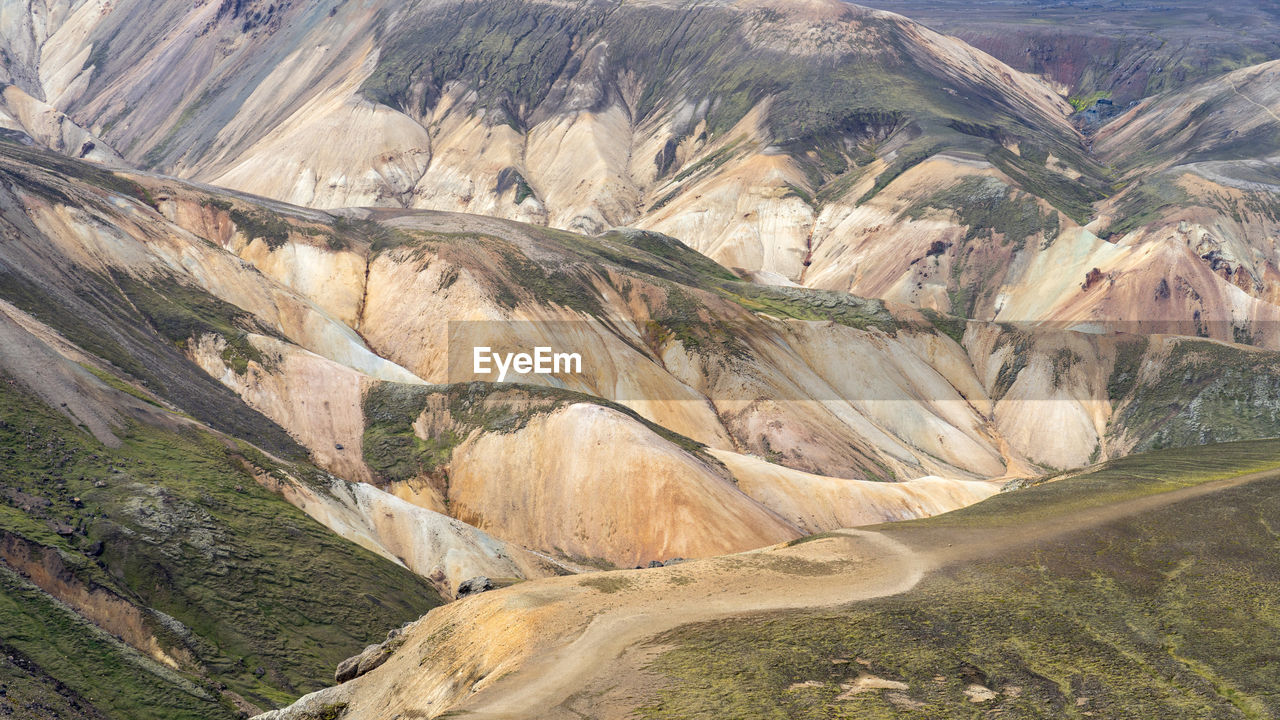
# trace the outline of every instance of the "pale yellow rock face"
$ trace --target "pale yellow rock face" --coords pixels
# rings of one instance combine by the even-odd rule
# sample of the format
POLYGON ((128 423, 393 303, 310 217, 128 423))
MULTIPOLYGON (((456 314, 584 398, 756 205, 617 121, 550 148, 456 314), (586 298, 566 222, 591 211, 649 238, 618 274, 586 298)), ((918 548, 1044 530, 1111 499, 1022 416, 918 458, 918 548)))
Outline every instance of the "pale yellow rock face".
POLYGON ((637 224, 644 227, 688 240, 691 246, 728 267, 774 272, 795 281, 801 278, 808 248, 807 244, 814 221, 814 210, 787 186, 804 187, 804 175, 789 157, 778 153, 758 153, 688 188, 676 201, 637 224))
POLYGON ((348 327, 358 329, 364 304, 366 259, 356 252, 337 252, 302 243, 290 243, 273 251, 261 239, 245 244, 239 236, 232 250, 269 277, 305 297, 311 299, 325 312, 348 327))
POLYGON ((246 403, 284 427, 302 445, 310 450, 317 463, 342 477, 355 481, 370 482, 372 478, 362 458, 363 417, 362 404, 366 375, 289 344, 263 336, 251 336, 250 341, 265 357, 266 367, 253 361, 244 375, 238 375, 224 363, 221 354, 227 342, 218 335, 205 335, 189 350, 192 357, 206 372, 234 390, 246 403))
POLYGON ((742 491, 764 506, 777 513, 808 534, 832 530, 935 515, 979 502, 1000 491, 1000 482, 949 479, 929 476, 898 483, 888 483, 826 477, 802 472, 774 464, 757 457, 713 450, 714 455, 730 469, 742 491))
POLYGON ((350 483, 334 478, 327 492, 319 492, 301 483, 282 485, 277 488, 290 502, 339 535, 410 569, 428 579, 447 597, 454 597, 460 583, 478 576, 500 579, 532 579, 560 574, 567 571, 554 562, 501 540, 448 516, 414 505, 367 484, 350 483))
POLYGON ((38 143, 72 156, 109 165, 123 165, 123 160, 106 142, 79 125, 54 106, 34 98, 15 85, 9 85, 0 90, 0 128, 25 133, 38 143))
POLYGON ((630 121, 623 107, 611 106, 601 113, 581 113, 541 124, 531 131, 528 138, 525 159, 528 166, 530 183, 550 209, 548 219, 553 226, 590 234, 632 221, 638 214, 640 192, 628 175, 630 156, 630 142, 623 143, 618 140, 631 136, 630 121))
MULTIPOLYGON (((209 178, 212 183, 311 207, 336 207, 395 204, 412 192, 431 160, 431 140, 425 128, 404 115, 358 97, 356 90, 372 68, 373 50, 368 44, 358 50, 355 57, 365 59, 334 72, 323 65, 328 58, 324 47, 310 53, 299 50, 273 72, 281 77, 261 87, 264 97, 279 91, 279 85, 299 84, 299 88, 325 88, 310 97, 276 127, 237 156, 226 171, 209 178)), ((251 96, 237 121, 253 123, 255 107, 271 103, 271 98, 251 96)), ((222 132, 227 138, 238 132, 235 121, 222 132)))
POLYGON ((525 138, 507 124, 490 124, 474 106, 476 94, 459 83, 454 82, 423 124, 432 129, 430 172, 424 173, 413 189, 412 205, 420 208, 498 216, 539 224, 547 223, 545 207, 534 196, 516 204, 517 190, 514 184, 502 192, 497 192, 500 177, 505 169, 524 168, 525 138))
MULTIPOLYGON (((1109 351, 1090 335, 1061 332, 1027 336, 1031 344, 1024 351, 1025 366, 1011 385, 994 404, 996 425, 1003 439, 1023 457, 1044 467, 1065 469, 1083 466, 1102 458, 1102 442, 1112 410, 1106 399, 1106 386, 1111 367, 1109 351)), ((1007 344, 993 351, 999 332, 995 325, 974 330, 965 340, 974 358, 981 358, 974 363, 985 387, 993 391, 1001 364, 1011 360, 1016 346, 1007 344)))
POLYGON ((770 544, 801 536, 798 530, 736 489, 728 474, 672 445, 625 415, 596 405, 575 404, 529 422, 523 430, 507 435, 489 434, 466 441, 453 452, 449 497, 457 518, 513 542, 586 560, 599 558, 623 567, 676 557, 706 557, 770 544), (703 531, 708 526, 720 529, 712 535, 703 531))

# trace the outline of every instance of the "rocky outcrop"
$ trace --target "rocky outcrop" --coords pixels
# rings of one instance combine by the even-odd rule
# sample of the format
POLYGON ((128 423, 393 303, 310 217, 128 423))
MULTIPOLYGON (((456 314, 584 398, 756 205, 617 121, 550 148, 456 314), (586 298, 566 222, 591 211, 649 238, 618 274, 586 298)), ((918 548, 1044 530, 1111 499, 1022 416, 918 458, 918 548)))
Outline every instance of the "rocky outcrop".
POLYGON ((405 632, 415 623, 410 623, 404 626, 389 631, 386 638, 383 642, 367 646, 360 654, 351 657, 339 664, 335 672, 335 682, 341 684, 370 672, 385 663, 398 648, 405 643, 405 632))
POLYGON ((492 590, 494 586, 491 580, 487 577, 479 576, 467 580, 460 584, 458 588, 457 595, 458 599, 492 590))

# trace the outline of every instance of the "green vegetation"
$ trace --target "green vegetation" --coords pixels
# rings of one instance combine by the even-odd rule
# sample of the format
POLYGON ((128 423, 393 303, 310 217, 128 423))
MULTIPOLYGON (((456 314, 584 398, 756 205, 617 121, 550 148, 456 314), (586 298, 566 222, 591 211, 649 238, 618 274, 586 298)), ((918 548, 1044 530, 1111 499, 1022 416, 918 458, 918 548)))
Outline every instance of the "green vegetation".
POLYGON ((1144 358, 1149 348, 1150 343, 1148 338, 1143 337, 1121 342, 1116 346, 1116 358, 1107 385, 1108 398, 1114 403, 1121 399, 1136 386, 1139 372, 1144 358))
POLYGON ((741 356, 748 351, 741 340, 741 331, 732 324, 720 318, 708 306, 706 300, 685 287, 655 279, 666 291, 666 297, 660 306, 654 310, 646 328, 649 342, 656 347, 675 339, 686 351, 732 358, 741 356))
POLYGON ((695 176, 709 173, 724 165, 728 160, 732 159, 737 148, 742 143, 742 139, 738 139, 703 158, 680 172, 674 177, 673 181, 678 183, 695 176))
POLYGON ((222 352, 222 359, 239 374, 244 375, 251 360, 263 366, 267 359, 249 342, 247 327, 260 334, 279 335, 256 321, 252 314, 212 296, 201 289, 182 284, 176 280, 162 277, 139 279, 119 272, 115 277, 116 283, 133 305, 159 333, 179 347, 185 348, 188 341, 210 333, 220 335, 227 343, 222 352))
MULTIPOLYGON (((266 708, 329 684, 336 664, 406 620, 415 619, 441 602, 429 584, 406 570, 341 539, 259 484, 254 475, 283 477, 285 471, 251 446, 189 428, 166 430, 135 423, 118 432, 124 442, 119 448, 104 448, 62 416, 6 383, 0 383, 0 537, 13 538, 47 565, 55 560, 69 585, 104 592, 141 609, 145 629, 170 656, 190 659, 181 673, 166 670, 89 627, 44 593, 9 576, 0 577, 0 644, 11 647, 106 716, 121 718, 232 717, 216 688, 218 683, 266 708)), ((308 475, 316 472, 300 465, 286 471, 308 475)))
POLYGON ((288 243, 290 231, 292 227, 290 223, 278 216, 261 211, 244 211, 237 208, 230 211, 230 216, 237 229, 250 239, 262 239, 270 250, 276 250, 288 243))
POLYGON ((721 294, 750 310, 780 317, 814 321, 829 321, 862 330, 877 329, 892 335, 901 326, 880 300, 863 298, 839 292, 738 283, 721 285, 718 289, 721 294))
POLYGON ((151 396, 119 378, 94 366, 81 363, 82 367, 112 388, 157 407, 163 407, 151 396))
POLYGON ((1012 345, 1012 350, 1007 356, 1005 363, 1000 367, 991 390, 991 399, 997 401, 1002 399, 1009 391, 1027 365, 1034 347, 1034 341, 1031 335, 1026 332, 1013 327, 1002 326, 1000 336, 993 347, 998 350, 1008 345, 1012 345))
POLYGON ((1072 95, 1067 98, 1068 103, 1073 107, 1076 112, 1080 112, 1089 108, 1096 104, 1098 100, 1111 98, 1111 93, 1106 90, 1099 90, 1085 95, 1072 95))
POLYGON ((967 320, 953 315, 944 314, 925 307, 921 312, 934 328, 961 344, 967 327, 967 320))
POLYGON ((229 719, 237 716, 208 684, 179 674, 147 658, 91 624, 0 563, 0 686, 7 690, 0 698, 0 716, 22 711, 27 703, 40 703, 47 708, 67 713, 58 717, 116 718, 134 720, 198 720, 229 719))
POLYGON ((910 206, 904 214, 918 221, 929 209, 954 212, 959 222, 968 228, 961 243, 968 243, 981 238, 993 239, 997 234, 1005 245, 1012 244, 1015 249, 1021 249, 1028 238, 1047 239, 1050 231, 1056 232, 1058 227, 1056 212, 1042 212, 1038 202, 1034 197, 1019 193, 995 178, 978 176, 966 176, 957 184, 910 206))
POLYGON ((1002 493, 980 503, 933 518, 896 523, 894 527, 923 534, 945 528, 1034 527, 1039 523, 1054 521, 1067 513, 1084 511, 1238 476, 1280 468, 1280 440, 1267 439, 1219 444, 1207 447, 1191 447, 1142 452, 1109 461, 1087 473, 1037 485, 1025 491, 1002 493))
MULTIPOLYGON (((116 334, 96 323, 86 321, 82 313, 70 312, 65 303, 65 296, 56 290, 43 285, 37 280, 4 268, 0 268, 0 297, 49 326, 57 330, 72 343, 140 379, 149 378, 150 374, 135 357, 122 346, 121 340, 116 334)), ((105 278, 95 277, 94 279, 106 283, 105 278)))
POLYGON ((579 585, 592 588, 602 593, 610 594, 629 589, 633 584, 633 580, 627 576, 588 576, 583 578, 578 581, 579 585))
POLYGON ((1071 178, 1047 167, 1034 156, 1020 156, 999 145, 987 153, 988 160, 1015 181, 1022 190, 1044 200, 1080 225, 1087 224, 1093 215, 1093 204, 1109 196, 1111 188, 1107 185, 1102 172, 1093 167, 1084 159, 1072 163, 1090 172, 1077 179, 1071 178))
POLYGON ((1115 215, 1115 219, 1103 234, 1104 239, 1118 238, 1145 226, 1158 219, 1164 210, 1189 203, 1190 197, 1167 175, 1158 175, 1142 181, 1128 189, 1119 202, 1115 215))
POLYGON ((498 256, 504 274, 509 282, 501 285, 495 298, 500 304, 513 309, 522 299, 515 289, 520 288, 540 303, 563 306, 593 316, 603 316, 603 310, 598 293, 592 285, 590 268, 559 268, 545 269, 542 265, 531 260, 519 247, 496 238, 486 238, 486 249, 498 256))
POLYGON ((739 278, 724 267, 675 238, 656 232, 629 228, 615 229, 595 237, 549 228, 531 227, 530 231, 576 261, 584 261, 588 267, 597 267, 603 262, 627 270, 677 282, 687 286, 707 288, 721 281, 737 282, 739 278))
POLYGON ((1112 421, 1112 433, 1122 432, 1128 437, 1138 441, 1137 449, 1151 449, 1280 436, 1280 390, 1273 379, 1280 377, 1280 359, 1275 354, 1208 341, 1186 339, 1176 341, 1163 361, 1160 371, 1142 383, 1136 383, 1137 348, 1130 348, 1117 362, 1117 370, 1108 386, 1109 394, 1129 388, 1112 421))
POLYGON ((1059 348, 1050 356, 1053 374, 1053 383, 1055 387, 1060 387, 1069 374, 1071 368, 1082 361, 1080 355, 1070 348, 1059 348))
POLYGON ((472 382, 449 385, 423 386, 383 382, 371 387, 365 394, 363 408, 366 421, 363 443, 364 460, 371 469, 386 481, 403 481, 420 475, 441 472, 452 456, 453 450, 474 431, 489 433, 510 433, 523 429, 534 418, 573 403, 590 403, 609 408, 633 418, 664 439, 714 465, 721 464, 706 452, 706 446, 646 420, 629 408, 595 396, 552 387, 507 383, 472 382), (431 413, 433 435, 425 440, 416 434, 413 425, 424 411, 431 413))
MULTIPOLYGON (((1280 712, 1280 697, 1274 693, 1274 649, 1280 641, 1280 606, 1272 589, 1280 567, 1275 528, 1280 528, 1280 480, 1273 478, 1115 520, 1054 540, 1011 540, 982 558, 932 573, 909 592, 828 611, 775 613, 683 627, 655 639, 655 646, 673 646, 651 665, 670 682, 640 714, 647 718, 983 718, 1212 718, 1271 717, 1280 712), (845 692, 863 674, 905 684, 906 688, 845 692), (992 691, 990 699, 973 703, 974 685, 992 691)), ((922 546, 964 542, 963 528, 1033 529, 1067 513, 1241 473, 1280 466, 1280 442, 1262 442, 1139 456, 1112 464, 1103 471, 1004 494, 966 510, 885 529, 922 546)))

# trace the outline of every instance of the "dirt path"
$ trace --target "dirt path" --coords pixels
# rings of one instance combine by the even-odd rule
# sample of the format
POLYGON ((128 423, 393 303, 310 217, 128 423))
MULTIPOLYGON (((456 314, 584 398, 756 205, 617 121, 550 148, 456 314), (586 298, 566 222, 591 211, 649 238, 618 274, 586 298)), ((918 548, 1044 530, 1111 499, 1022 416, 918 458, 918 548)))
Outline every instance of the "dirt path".
MULTIPOLYGON (((683 624, 753 612, 838 605, 903 592, 914 586, 928 570, 920 554, 883 534, 849 529, 826 538, 795 546, 770 549, 644 572, 654 580, 612 601, 601 597, 598 602, 610 604, 599 611, 580 635, 493 684, 456 709, 467 718, 516 718, 576 716, 564 705, 576 696, 592 695, 591 687, 618 675, 620 668, 634 665, 629 659, 643 654, 642 641, 683 624), (666 577, 675 577, 679 592, 651 592, 652 586, 666 577)), ((602 708, 593 707, 592 717, 601 717, 602 708)))
POLYGON ((837 606, 909 591, 932 570, 1023 549, 1178 503, 1280 476, 1279 469, 1047 514, 1040 508, 1011 508, 990 518, 975 515, 955 522, 927 521, 832 533, 799 543, 648 570, 617 571, 551 578, 523 583, 437 608, 406 632, 405 643, 381 667, 353 681, 311 694, 284 712, 266 715, 276 720, 322 716, 338 705, 347 705, 347 717, 362 720, 403 720, 441 716, 491 720, 623 719, 648 702, 663 680, 645 671, 651 659, 663 651, 651 639, 681 625, 764 612, 837 606))
POLYGON ((930 569, 981 558, 1010 548, 1051 539, 1279 475, 1278 471, 1265 471, 1071 512, 1032 527, 956 528, 929 534, 931 547, 915 549, 885 533, 846 529, 823 539, 668 568, 634 573, 645 581, 625 590, 587 598, 578 611, 593 613, 585 629, 459 704, 454 711, 461 717, 492 720, 534 718, 627 717, 634 708, 635 693, 643 684, 643 667, 658 649, 646 646, 646 640, 684 624, 764 611, 807 609, 838 605, 905 592, 915 586, 930 569), (672 578, 677 578, 675 590, 663 591, 672 578))

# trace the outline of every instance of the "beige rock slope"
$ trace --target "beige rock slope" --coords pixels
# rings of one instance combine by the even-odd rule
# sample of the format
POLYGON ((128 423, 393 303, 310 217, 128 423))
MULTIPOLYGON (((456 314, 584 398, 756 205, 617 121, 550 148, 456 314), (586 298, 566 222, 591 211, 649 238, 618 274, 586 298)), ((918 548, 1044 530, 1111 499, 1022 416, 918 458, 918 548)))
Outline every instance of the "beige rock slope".
MULTIPOLYGON (((539 554, 574 567, 589 563, 619 566, 744 550, 850 524, 936 513, 978 500, 995 489, 983 481, 1076 467, 1156 444, 1202 442, 1216 412, 1236 418, 1220 426, 1247 437, 1266 434, 1274 399, 1260 386, 1246 405, 1227 403, 1220 377, 1261 372, 1271 354, 1183 339, 1157 343, 1133 335, 1056 332, 961 320, 838 293, 747 283, 667 236, 632 230, 589 238, 499 219, 427 211, 377 210, 335 215, 216 192, 165 178, 115 175, 9 146, 4 151, 6 217, 28 240, 6 246, 8 267, 40 269, 32 278, 93 278, 105 296, 125 297, 164 337, 162 347, 236 395, 243 411, 286 431, 322 467, 347 481, 373 483, 381 495, 296 488, 289 495, 335 530, 436 580, 449 593, 471 571, 529 578, 555 569, 536 560, 539 554), (522 385, 492 385, 448 365, 451 342, 466 348, 481 340, 499 349, 540 344, 583 351, 582 375, 518 377, 522 385), (1188 379, 1171 407, 1161 367, 1188 379)), ((6 291, 25 301, 34 292, 19 284, 6 291)))
POLYGON ((277 487, 286 499, 341 536, 403 565, 427 578, 449 599, 456 595, 459 584, 469 579, 482 576, 500 580, 529 579, 567 574, 576 570, 514 544, 503 542, 463 522, 418 506, 364 483, 352 483, 333 477, 326 491, 316 491, 301 482, 277 487))
MULTIPOLYGON (((987 320, 1153 329, 1275 346, 1276 211, 1273 200, 1274 63, 1247 68, 1138 105, 1086 142, 1066 120, 1070 108, 1049 84, 898 16, 840 3, 713 2, 694 10, 673 2, 630 3, 605 20, 603 8, 499 0, 472 14, 456 13, 452 0, 297 7, 256 1, 189 6, 160 0, 65 2, 4 10, 8 55, 10 125, 59 150, 110 159, 117 150, 130 162, 311 207, 370 205, 478 213, 594 233, 614 225, 639 225, 677 237, 723 264, 778 281, 854 293, 987 320), (1195 317, 1202 326, 1152 327, 1195 317), (540 28, 529 36, 509 32, 526 24, 540 28)), ((296 259, 258 249, 252 261, 291 265, 296 259)))
POLYGON ((9 131, 14 139, 40 145, 71 156, 111 165, 124 165, 123 159, 100 138, 85 130, 56 108, 33 97, 16 85, 0 86, 0 132, 9 131))
MULTIPOLYGON (((450 509, 461 519, 529 547, 544 548, 585 560, 600 558, 619 566, 631 566, 674 557, 707 557, 776 543, 801 536, 796 528, 757 504, 734 486, 734 476, 704 459, 683 452, 622 413, 596 405, 579 402, 533 420, 522 431, 509 435, 485 435, 464 443, 454 451, 449 482, 450 509)), ((820 501, 811 495, 805 503, 820 501)))
MULTIPOLYGON (((875 302, 865 308, 883 328, 768 317, 716 296, 698 273, 729 274, 702 259, 693 272, 682 263, 696 257, 667 237, 637 234, 600 239, 563 235, 499 220, 439 214, 384 215, 378 220, 344 219, 211 193, 170 180, 84 170, 86 180, 69 176, 79 165, 65 160, 60 179, 31 162, 47 157, 14 148, 4 152, 6 221, 23 228, 22 240, 7 247, 6 263, 39 282, 66 277, 108 283, 96 292, 125 298, 161 348, 233 392, 242 404, 287 431, 315 463, 342 479, 327 488, 289 481, 279 491, 340 534, 428 576, 447 593, 473 574, 521 578, 561 571, 554 563, 521 548, 565 560, 627 566, 660 559, 722 554, 796 538, 818 521, 796 525, 737 486, 742 480, 679 430, 727 452, 775 446, 778 461, 846 468, 852 476, 999 475, 1007 469, 984 416, 963 399, 983 393, 959 345, 926 327, 908 330, 875 302), (525 339, 580 347, 589 358, 587 371, 573 388, 516 389, 480 406, 468 398, 477 385, 427 385, 409 367, 442 382, 448 320, 492 317, 488 331, 520 345, 525 339), (682 285, 653 275, 672 261, 627 244, 627 238, 673 256, 682 285), (909 417, 891 408, 914 395, 945 394, 909 417), (424 400, 405 415, 381 388, 424 400), (711 312, 742 325, 731 345, 711 312), (857 396, 882 384, 893 391, 889 402, 857 396), (675 303, 694 315, 671 316, 675 303), (863 373, 844 364, 858 357, 863 373)), ((939 485, 937 502, 919 503, 917 494, 844 494, 848 508, 822 522, 854 518, 857 505, 875 496, 877 512, 913 517, 975 499, 939 485)), ((794 483, 778 487, 791 507, 815 514, 830 499, 794 483)), ((6 279, 5 292, 27 303, 33 291, 6 279)), ((143 369, 126 370, 127 352, 111 374, 147 376, 143 369)), ((108 437, 111 420, 85 419, 108 437)), ((755 291, 733 279, 736 292, 755 291)))
POLYGON ((808 534, 839 528, 854 527, 939 514, 983 500, 998 492, 1001 484, 997 482, 950 479, 930 476, 897 483, 887 483, 818 476, 777 465, 756 457, 721 451, 713 451, 714 456, 725 464, 733 474, 741 491, 774 511, 808 534))

